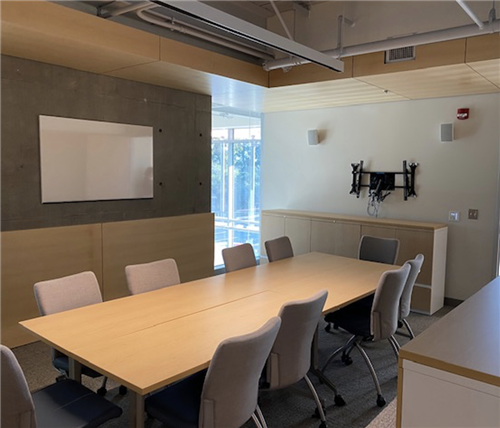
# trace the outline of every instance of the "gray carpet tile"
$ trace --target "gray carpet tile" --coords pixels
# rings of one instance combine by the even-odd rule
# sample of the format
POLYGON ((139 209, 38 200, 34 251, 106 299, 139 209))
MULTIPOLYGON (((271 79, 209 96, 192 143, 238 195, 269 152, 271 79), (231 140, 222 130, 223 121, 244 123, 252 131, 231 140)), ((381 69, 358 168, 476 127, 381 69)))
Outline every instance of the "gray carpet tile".
MULTIPOLYGON (((347 404, 342 407, 335 406, 333 394, 329 388, 321 384, 314 376, 310 376, 326 406, 328 426, 338 428, 365 428, 384 410, 376 405, 376 393, 373 382, 366 365, 357 351, 351 353, 353 365, 346 366, 338 359, 332 362, 326 373, 336 385, 347 404)), ((312 417, 316 407, 305 384, 302 380, 296 387, 278 391, 262 391, 260 398, 260 406, 270 428, 319 428, 320 420, 312 417)), ((25 373, 30 389, 34 391, 52 383, 58 374, 52 367, 49 347, 40 341, 13 349, 25 373)), ((397 361, 388 341, 376 343, 365 343, 365 347, 377 372, 386 402, 390 403, 395 400, 397 387, 397 361)), ((336 331, 332 334, 326 333, 323 328, 326 324, 322 322, 319 339, 319 348, 320 366, 325 362, 329 355, 350 337, 346 332, 336 331)), ((120 418, 107 423, 102 427, 109 428, 129 427, 128 398, 118 394, 118 384, 109 379, 107 398, 121 406, 125 412, 120 418)), ((428 316, 412 313, 408 319, 417 335, 453 308, 445 307, 432 316, 428 316)), ((95 391, 101 386, 102 378, 92 379, 83 376, 83 383, 95 391)), ((394 428, 394 423, 388 410, 385 418, 381 418, 377 428, 394 428)), ((161 424, 156 421, 147 421, 146 426, 150 428, 160 428, 161 424)), ((408 339, 398 335, 399 342, 403 345, 408 339)), ((255 427, 252 422, 248 422, 243 428, 255 427)))

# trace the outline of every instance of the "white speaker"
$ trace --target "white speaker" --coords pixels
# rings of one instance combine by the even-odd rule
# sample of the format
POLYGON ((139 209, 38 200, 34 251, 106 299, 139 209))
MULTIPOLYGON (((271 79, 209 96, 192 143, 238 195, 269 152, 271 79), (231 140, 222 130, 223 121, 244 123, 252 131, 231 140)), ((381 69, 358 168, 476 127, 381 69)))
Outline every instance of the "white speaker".
POLYGON ((315 130, 308 130, 308 144, 311 145, 315 145, 319 144, 319 140, 318 131, 314 129, 315 130))
POLYGON ((446 124, 441 124, 441 133, 440 131, 441 142, 452 142, 454 139, 454 128, 452 123, 448 123, 446 124))

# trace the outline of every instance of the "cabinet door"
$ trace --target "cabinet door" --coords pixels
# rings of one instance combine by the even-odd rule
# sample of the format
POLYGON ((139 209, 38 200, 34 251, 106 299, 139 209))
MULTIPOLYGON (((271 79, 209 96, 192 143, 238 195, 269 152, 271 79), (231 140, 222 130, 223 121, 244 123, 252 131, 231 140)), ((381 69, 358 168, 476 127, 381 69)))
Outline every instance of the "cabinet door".
POLYGON ((354 258, 358 258, 358 251, 361 227, 359 224, 314 220, 311 223, 311 251, 315 251, 347 257, 354 258))
POLYGON ((335 254, 341 256, 353 258, 358 258, 359 247, 359 243, 361 235, 361 225, 357 224, 349 223, 335 222, 335 254))
POLYGON ((311 252, 319 252, 329 254, 335 254, 335 242, 336 238, 335 229, 335 223, 332 221, 327 221, 311 220, 311 252))
POLYGON ((431 285, 433 264, 433 245, 434 235, 433 231, 428 230, 408 229, 395 229, 395 237, 400 240, 400 246, 397 264, 401 265, 407 260, 415 258, 416 255, 420 253, 424 255, 424 262, 420 273, 417 279, 417 283, 427 285, 431 285))
POLYGON ((308 253, 311 251, 311 220, 307 218, 287 217, 285 219, 285 235, 289 237, 291 242, 294 253, 294 255, 298 255, 308 253))
POLYGON ((382 226, 362 225, 361 228, 361 235, 366 235, 384 238, 395 238, 395 228, 390 226, 386 227, 382 226))
POLYGON ((266 255, 264 243, 268 240, 274 239, 285 235, 285 217, 277 215, 262 214, 261 216, 260 245, 260 255, 266 255))

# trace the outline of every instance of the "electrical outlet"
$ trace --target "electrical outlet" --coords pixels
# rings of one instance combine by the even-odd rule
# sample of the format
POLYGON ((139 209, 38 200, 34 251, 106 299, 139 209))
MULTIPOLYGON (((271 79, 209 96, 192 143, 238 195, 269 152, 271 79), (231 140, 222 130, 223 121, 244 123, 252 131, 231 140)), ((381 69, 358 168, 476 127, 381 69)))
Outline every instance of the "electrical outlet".
POLYGON ((477 220, 478 218, 478 209, 469 209, 468 212, 468 219, 471 220, 477 220))
POLYGON ((460 212, 456 211, 450 211, 449 214, 449 221, 457 222, 460 221, 460 212))

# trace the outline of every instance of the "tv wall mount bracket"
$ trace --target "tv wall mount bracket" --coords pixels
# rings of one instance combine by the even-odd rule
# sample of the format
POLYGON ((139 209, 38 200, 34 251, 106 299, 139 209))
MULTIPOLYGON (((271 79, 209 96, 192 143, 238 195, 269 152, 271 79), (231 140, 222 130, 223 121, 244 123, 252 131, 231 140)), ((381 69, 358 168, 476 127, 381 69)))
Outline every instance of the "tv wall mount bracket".
POLYGON ((363 159, 358 163, 352 163, 352 181, 350 194, 354 194, 358 198, 360 197, 361 187, 368 187, 371 195, 374 192, 380 196, 385 191, 385 195, 382 199, 389 194, 387 192, 400 188, 404 190, 404 201, 408 200, 408 197, 417 197, 415 190, 415 173, 418 163, 408 163, 404 159, 402 172, 377 172, 365 171, 363 168, 363 159), (395 175, 403 175, 403 185, 395 185, 395 175), (363 184, 363 177, 369 176, 369 184, 363 184))

